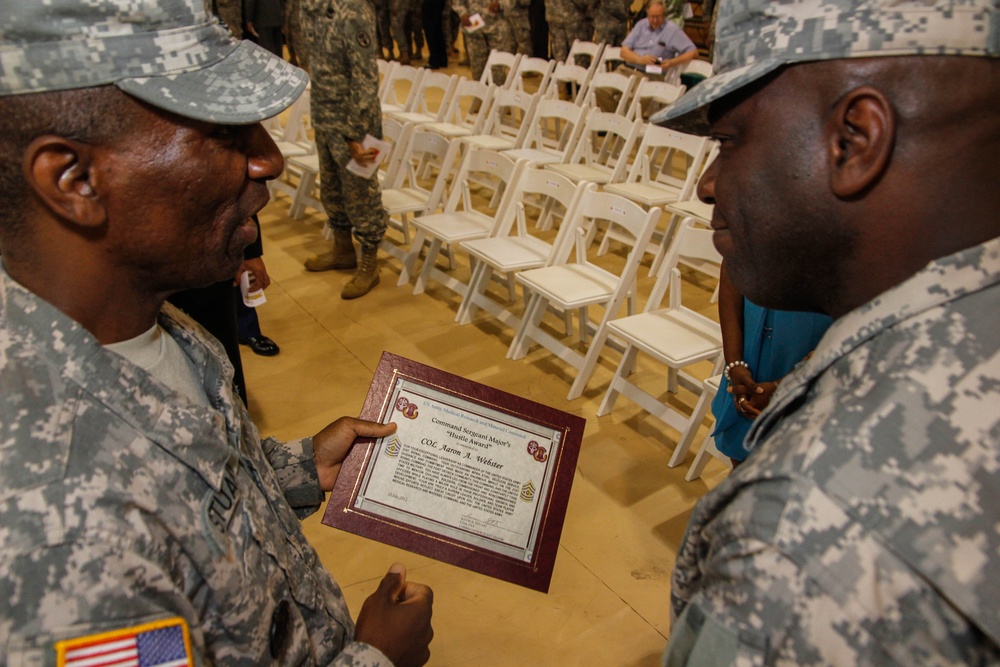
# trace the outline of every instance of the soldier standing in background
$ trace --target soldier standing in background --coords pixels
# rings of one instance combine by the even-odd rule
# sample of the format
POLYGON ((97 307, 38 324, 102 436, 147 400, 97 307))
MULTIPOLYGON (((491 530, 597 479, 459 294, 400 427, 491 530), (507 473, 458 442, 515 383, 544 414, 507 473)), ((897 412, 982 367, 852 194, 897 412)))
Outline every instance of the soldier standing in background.
POLYGON ((599 0, 599 4, 595 14, 595 30, 594 41, 611 46, 620 46, 630 30, 628 25, 631 13, 632 0, 599 0))
POLYGON ((391 27, 389 0, 374 0, 374 6, 376 14, 376 20, 378 39, 380 50, 379 56, 387 60, 395 59, 391 27))
POLYGON ((509 23, 505 20, 502 7, 499 0, 453 0, 453 9, 460 17, 466 49, 470 64, 473 80, 481 80, 490 51, 494 49, 513 53, 516 47, 509 23), (485 23, 483 27, 469 32, 470 17, 477 12, 481 15, 485 23))
POLYGON ((515 44, 516 52, 529 57, 533 54, 531 28, 529 10, 531 0, 505 0, 503 7, 504 13, 509 23, 515 44))
POLYGON ((287 0, 285 4, 285 21, 284 30, 285 44, 289 54, 289 62, 306 69, 308 65, 305 51, 301 46, 302 38, 300 0, 287 0))
POLYGON ((378 94, 377 46, 374 8, 369 0, 302 0, 302 18, 311 74, 311 113, 320 165, 321 197, 334 242, 332 250, 306 260, 305 267, 308 271, 357 270, 342 290, 341 297, 349 300, 366 294, 379 283, 377 253, 387 226, 377 177, 363 178, 345 169, 352 158, 364 166, 377 159, 375 151, 361 146, 367 134, 382 139, 381 109, 378 94), (361 247, 360 263, 352 239, 352 230, 361 247))
POLYGON ((572 20, 571 0, 545 0, 545 16, 548 28, 550 56, 553 60, 565 62, 571 45, 569 36, 570 24, 572 20))
POLYGON ((409 38, 408 45, 410 49, 411 61, 421 59, 424 45, 423 10, 423 0, 410 0, 410 4, 407 13, 407 33, 409 38))
MULTIPOLYGON (((407 28, 407 19, 411 0, 388 0, 390 19, 390 29, 392 38, 396 43, 399 54, 397 60, 404 65, 411 65, 411 55, 409 34, 407 28)), ((357 0, 361 2, 368 0, 357 0)))

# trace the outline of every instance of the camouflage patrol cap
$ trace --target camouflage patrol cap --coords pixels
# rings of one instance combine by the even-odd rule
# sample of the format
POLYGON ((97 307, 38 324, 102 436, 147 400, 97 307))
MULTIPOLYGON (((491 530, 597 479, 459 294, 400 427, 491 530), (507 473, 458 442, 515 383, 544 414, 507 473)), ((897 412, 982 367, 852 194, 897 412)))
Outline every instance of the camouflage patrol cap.
POLYGON ((921 54, 998 57, 1000 52, 1000 0, 720 0, 716 25, 714 74, 698 84, 674 104, 655 115, 650 121, 683 129, 705 131, 703 115, 700 124, 691 112, 704 110, 706 105, 745 86, 784 65, 802 62, 921 54))
POLYGON ((110 84, 160 109, 203 121, 231 124, 250 124, 278 114, 298 97, 308 80, 304 72, 250 42, 234 39, 207 8, 204 0, 0 0, 0 96, 84 88, 110 84))

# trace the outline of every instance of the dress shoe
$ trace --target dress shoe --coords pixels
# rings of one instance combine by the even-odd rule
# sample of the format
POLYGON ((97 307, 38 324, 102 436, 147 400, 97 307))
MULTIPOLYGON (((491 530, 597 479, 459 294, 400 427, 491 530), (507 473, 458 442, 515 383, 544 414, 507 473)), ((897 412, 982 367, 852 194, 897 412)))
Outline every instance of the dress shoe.
POLYGON ((275 356, 281 351, 276 343, 268 337, 262 335, 258 337, 239 337, 239 343, 247 346, 256 354, 262 356, 275 356))

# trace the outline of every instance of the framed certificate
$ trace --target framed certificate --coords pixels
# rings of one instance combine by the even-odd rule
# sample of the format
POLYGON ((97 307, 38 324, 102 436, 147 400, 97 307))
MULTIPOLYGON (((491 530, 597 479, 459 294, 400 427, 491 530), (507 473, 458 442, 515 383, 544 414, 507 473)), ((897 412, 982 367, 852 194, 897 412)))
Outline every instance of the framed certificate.
POLYGON ((380 361, 360 417, 384 423, 394 421, 399 428, 391 437, 359 441, 345 460, 323 519, 325 524, 543 592, 548 590, 585 424, 585 419, 385 352, 380 361))

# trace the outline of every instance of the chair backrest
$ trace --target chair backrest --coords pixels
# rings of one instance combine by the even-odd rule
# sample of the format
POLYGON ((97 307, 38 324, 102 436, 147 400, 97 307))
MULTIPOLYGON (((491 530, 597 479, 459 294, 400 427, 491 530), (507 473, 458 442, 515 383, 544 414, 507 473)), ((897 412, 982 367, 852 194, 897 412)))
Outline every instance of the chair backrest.
POLYGON ((443 210, 447 212, 476 210, 496 218, 502 215, 510 204, 513 191, 512 185, 527 162, 512 158, 499 152, 485 149, 473 149, 466 152, 462 159, 455 176, 454 183, 443 210), (488 207, 497 206, 490 213, 474 206, 472 189, 473 185, 478 185, 475 200, 480 201, 490 201, 488 207), (491 192, 484 192, 484 187, 491 192))
POLYGON ((495 91, 484 133, 505 137, 513 141, 513 148, 520 148, 523 144, 531 125, 531 121, 541 94, 532 94, 524 91, 500 88, 495 91))
POLYGON ((488 119, 494 93, 498 87, 462 77, 460 77, 441 121, 467 128, 473 134, 482 134, 488 119))
POLYGON ((598 106, 597 89, 611 89, 620 93, 620 99, 614 112, 625 115, 628 109, 637 78, 616 72, 597 71, 591 78, 588 88, 585 101, 592 107, 598 106))
POLYGON ((678 264, 682 262, 711 276, 717 278, 722 259, 712 240, 713 230, 699 225, 693 218, 685 218, 679 226, 669 250, 658 272, 657 277, 643 310, 647 312, 657 310, 663 306, 663 301, 669 290, 669 308, 676 309, 681 307, 681 283, 678 264))
POLYGON ((706 155, 711 145, 708 138, 683 133, 656 125, 647 127, 625 182, 637 182, 641 181, 654 182, 677 192, 677 200, 682 201, 694 198, 697 182, 702 173, 706 155))
POLYGON ((683 73, 697 74, 707 77, 705 78, 713 76, 714 65, 709 62, 695 58, 684 65, 683 73))
POLYGON ((403 123, 393 118, 383 117, 382 122, 383 139, 392 145, 391 151, 388 156, 384 156, 379 165, 382 172, 382 183, 390 183, 395 181, 400 166, 403 162, 404 153, 414 126, 412 123, 403 123))
POLYGON ((655 208, 647 211, 637 204, 619 195, 599 191, 590 183, 579 198, 572 218, 564 221, 546 265, 553 265, 571 263, 589 263, 587 256, 587 239, 593 237, 584 230, 600 222, 604 222, 624 232, 631 246, 625 266, 621 270, 621 278, 631 283, 635 281, 635 274, 643 254, 642 250, 649 241, 661 212, 655 208))
POLYGON ((673 103, 684 93, 685 89, 684 85, 676 85, 662 81, 655 81, 641 77, 633 93, 631 102, 625 114, 630 119, 647 118, 661 109, 673 103))
POLYGON ((555 66, 556 62, 544 58, 521 56, 518 62, 509 88, 520 90, 528 90, 526 86, 525 77, 538 78, 538 82, 530 92, 542 92, 546 91, 549 79, 555 66))
POLYGON ((566 64, 572 64, 581 66, 588 69, 595 67, 599 63, 601 54, 606 45, 593 42, 575 39, 571 46, 566 60, 566 64))
POLYGON ((583 104, 585 95, 594 70, 577 65, 561 63, 557 63, 549 79, 547 88, 544 94, 545 98, 560 99, 563 87, 569 87, 569 100, 577 104, 583 104))
MULTIPOLYGON (((498 215, 490 236, 508 236, 514 233, 522 237, 528 234, 528 207, 537 209, 537 216, 549 215, 559 219, 565 219, 573 214, 576 204, 584 189, 592 184, 576 184, 564 176, 547 170, 527 167, 520 171, 519 177, 512 188, 511 196, 512 204, 503 217, 498 215)), ((556 240, 560 239, 557 231, 556 240)))
POLYGON ((379 76, 378 96, 380 100, 385 89, 386 84, 390 80, 392 71, 398 63, 395 61, 387 61, 380 58, 377 61, 379 76))
POLYGON ((599 109, 590 109, 584 126, 575 143, 574 149, 562 162, 572 164, 582 163, 590 165, 601 165, 613 169, 613 175, 610 182, 618 182, 626 178, 628 161, 643 121, 632 121, 614 112, 604 112, 599 109))
POLYGON ((621 57, 621 47, 605 45, 600 55, 597 72, 612 71, 625 60, 621 57))
POLYGON ((443 72, 427 71, 421 76, 418 88, 412 96, 412 101, 409 105, 409 111, 424 114, 432 118, 437 122, 442 120, 447 110, 457 85, 459 77, 454 74, 450 75, 443 72))
POLYGON ((425 71, 424 69, 406 65, 399 64, 390 70, 390 75, 387 80, 380 100, 384 109, 388 106, 392 106, 396 110, 409 111, 416 97, 415 92, 419 89, 420 81, 425 71))
POLYGON ((482 74, 480 78, 480 82, 505 88, 511 87, 514 82, 513 74, 516 70, 518 63, 522 56, 518 54, 492 49, 489 55, 482 74))
POLYGON ((383 189, 395 189, 408 188, 423 193, 427 198, 427 204, 424 210, 428 212, 436 210, 445 197, 451 166, 448 162, 450 155, 449 151, 450 141, 439 134, 422 129, 418 124, 412 128, 401 157, 401 163, 393 179, 383 183, 383 189))
POLYGON ((310 142, 308 134, 310 127, 310 90, 307 86, 289 108, 284 116, 284 123, 280 121, 281 115, 275 117, 276 125, 271 125, 268 129, 275 141, 298 143, 306 143, 310 142))
POLYGON ((538 101, 529 126, 528 132, 522 145, 525 148, 544 148, 564 153, 572 150, 575 146, 575 142, 583 127, 585 115, 588 109, 586 106, 579 106, 570 101, 543 98, 538 101))

